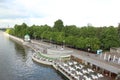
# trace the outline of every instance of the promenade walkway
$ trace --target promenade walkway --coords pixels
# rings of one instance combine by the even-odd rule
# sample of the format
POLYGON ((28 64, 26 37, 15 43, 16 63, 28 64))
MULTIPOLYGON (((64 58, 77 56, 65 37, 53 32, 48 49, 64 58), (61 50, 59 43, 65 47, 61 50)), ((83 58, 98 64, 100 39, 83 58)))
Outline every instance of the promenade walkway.
MULTIPOLYGON (((113 73, 118 74, 119 71, 120 73, 120 65, 118 64, 112 63, 104 60, 100 58, 100 55, 95 54, 91 54, 91 53, 78 50, 66 47, 65 48, 65 49, 72 50, 73 50, 73 53, 70 55, 73 55, 75 57, 83 60, 97 66, 105 70, 109 71, 113 73)), ((37 43, 38 45, 41 44, 39 45, 43 44, 41 45, 51 47, 57 46, 57 48, 61 48, 62 47, 54 44, 43 42, 39 40, 32 40, 33 43, 37 43)))
POLYGON ((74 56, 81 59, 93 64, 98 66, 99 67, 112 72, 117 74, 118 73, 120 72, 120 65, 118 64, 117 64, 110 62, 104 60, 100 58, 100 55, 95 54, 91 54, 87 52, 80 51, 76 50, 73 51, 76 53, 71 54, 74 56))
MULTIPOLYGON (((91 54, 91 53, 78 50, 70 48, 64 47, 68 49, 68 50, 72 50, 73 51, 72 55, 76 57, 91 63, 100 67, 104 69, 112 72, 117 74, 118 73, 120 72, 120 64, 117 64, 103 60, 104 59, 99 57, 101 56, 96 54, 91 54)), ((37 40, 33 40, 34 43, 34 41, 40 43, 38 44, 43 44, 45 46, 50 46, 48 47, 53 46, 55 46, 55 44, 48 43, 37 40)), ((60 46, 56 45, 59 47, 62 47, 60 46)))

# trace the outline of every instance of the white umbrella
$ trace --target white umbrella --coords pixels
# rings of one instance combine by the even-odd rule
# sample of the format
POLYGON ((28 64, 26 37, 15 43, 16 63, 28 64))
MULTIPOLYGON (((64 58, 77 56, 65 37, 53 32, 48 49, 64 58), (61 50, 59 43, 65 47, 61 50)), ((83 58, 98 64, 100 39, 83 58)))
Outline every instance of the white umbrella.
POLYGON ((114 63, 116 56, 114 54, 113 61, 114 63))
POLYGON ((106 52, 104 55, 104 61, 106 58, 106 52))

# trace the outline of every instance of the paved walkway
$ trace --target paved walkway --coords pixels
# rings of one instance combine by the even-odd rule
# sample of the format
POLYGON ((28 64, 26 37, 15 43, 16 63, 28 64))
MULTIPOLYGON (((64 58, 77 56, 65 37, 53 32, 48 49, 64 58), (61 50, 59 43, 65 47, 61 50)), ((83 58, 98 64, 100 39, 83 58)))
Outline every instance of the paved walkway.
MULTIPOLYGON (((118 74, 116 73, 120 72, 120 64, 116 64, 111 62, 106 61, 102 59, 100 59, 100 56, 96 54, 93 54, 86 52, 74 49, 66 47, 65 48, 65 49, 72 50, 73 50, 73 51, 72 55, 76 57, 91 63, 100 67, 104 69, 112 72, 118 74), (89 53, 89 57, 88 55, 89 53)), ((45 46, 50 47, 53 46, 51 47, 56 46, 55 44, 54 44, 43 42, 39 40, 32 40, 33 43, 35 43, 45 46)), ((58 46, 56 47, 60 48, 61 46, 56 45, 58 46)))
POLYGON ((76 53, 71 54, 74 56, 84 60, 91 63, 96 65, 102 68, 117 74, 119 71, 120 73, 120 64, 117 64, 103 60, 103 58, 101 59, 99 55, 95 54, 90 54, 90 53, 82 51, 76 50, 73 51, 76 53), (89 56, 87 55, 89 54, 89 56))

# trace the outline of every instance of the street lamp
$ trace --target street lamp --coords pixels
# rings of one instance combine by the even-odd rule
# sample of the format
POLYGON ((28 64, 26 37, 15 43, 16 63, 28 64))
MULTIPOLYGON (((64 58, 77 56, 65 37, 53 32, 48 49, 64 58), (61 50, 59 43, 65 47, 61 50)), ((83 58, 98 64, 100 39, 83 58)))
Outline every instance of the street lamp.
POLYGON ((63 49, 65 46, 65 40, 63 40, 63 49))
POLYGON ((33 36, 35 39, 35 41, 37 36, 35 32, 34 31, 33 36))
POLYGON ((50 43, 52 46, 52 38, 50 36, 50 43))
POLYGON ((87 51, 89 52, 91 50, 90 45, 87 45, 87 51))
POLYGON ((42 43, 43 36, 41 36, 41 41, 42 43))

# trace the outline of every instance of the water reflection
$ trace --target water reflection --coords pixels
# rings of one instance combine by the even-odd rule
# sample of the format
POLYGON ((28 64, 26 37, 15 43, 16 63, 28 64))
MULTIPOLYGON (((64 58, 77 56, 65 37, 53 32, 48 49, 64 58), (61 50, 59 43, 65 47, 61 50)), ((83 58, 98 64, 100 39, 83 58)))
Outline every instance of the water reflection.
POLYGON ((21 58, 21 60, 25 62, 27 59, 27 52, 25 52, 25 47, 26 49, 28 48, 24 46, 23 48, 23 46, 16 43, 15 44, 15 48, 17 52, 16 51, 16 55, 20 58, 21 58))
POLYGON ((52 67, 51 67, 40 64, 38 64, 32 61, 31 57, 32 51, 30 48, 24 47, 23 46, 16 43, 15 42, 8 39, 4 36, 2 35, 4 34, 0 34, 0 45, 3 45, 1 46, 0 47, 0 80, 65 80, 57 73, 56 72, 52 67))

